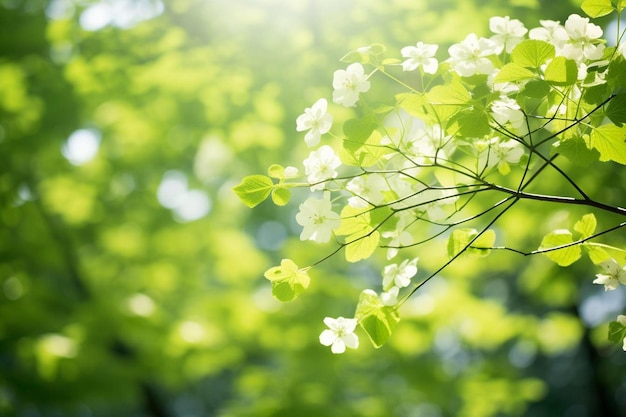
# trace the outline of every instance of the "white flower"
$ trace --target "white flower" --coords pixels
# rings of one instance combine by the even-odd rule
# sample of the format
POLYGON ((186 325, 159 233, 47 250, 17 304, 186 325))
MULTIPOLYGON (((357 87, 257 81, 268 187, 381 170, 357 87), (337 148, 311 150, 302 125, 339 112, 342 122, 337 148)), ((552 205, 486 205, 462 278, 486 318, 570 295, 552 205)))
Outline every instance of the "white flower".
POLYGON ((490 29, 495 35, 489 38, 496 43, 497 47, 496 53, 500 53, 504 50, 510 54, 514 47, 522 41, 524 36, 528 30, 526 29, 521 21, 516 19, 511 20, 509 16, 503 17, 494 17, 490 18, 490 24, 489 22, 490 29))
POLYGON ((500 99, 493 101, 491 105, 492 116, 496 122, 503 126, 509 123, 515 128, 518 129, 522 128, 525 120, 524 115, 516 101, 508 97, 500 97, 500 99))
POLYGON ((497 45, 494 41, 484 38, 478 38, 475 34, 471 33, 460 43, 452 45, 448 50, 450 57, 448 61, 451 63, 452 69, 462 76, 467 77, 477 74, 491 74, 494 70, 493 64, 487 57, 496 53, 497 49, 497 45))
POLYGON ((331 346, 332 353, 337 354, 345 352, 346 348, 356 349, 359 344, 358 336, 354 332, 357 324, 357 320, 353 318, 347 319, 343 317, 332 318, 327 316, 323 321, 327 325, 329 329, 325 329, 319 336, 320 343, 325 346, 331 346))
MULTIPOLYGON (((626 327, 626 316, 624 315, 618 315, 616 321, 622 325, 622 326, 626 327)), ((626 336, 623 341, 623 350, 626 351, 626 336)))
POLYGON ((397 304, 397 299, 399 294, 399 290, 400 288, 396 286, 394 286, 385 292, 382 292, 379 297, 384 306, 392 306, 396 304, 397 304))
POLYGON ((329 192, 324 192, 323 199, 318 199, 311 197, 304 201, 299 207, 299 211, 295 217, 297 223, 303 227, 300 237, 301 240, 312 240, 320 243, 324 243, 329 241, 333 230, 339 227, 341 222, 340 215, 332 211, 332 206, 329 192))
POLYGON ((355 105, 359 98, 359 94, 369 91, 370 83, 365 75, 363 66, 359 63, 352 63, 344 70, 338 70, 334 72, 333 83, 334 92, 333 93, 333 102, 340 104, 345 107, 351 107, 355 105))
POLYGON ((499 172, 503 175, 509 174, 510 170, 509 164, 517 164, 524 154, 524 148, 520 143, 511 139, 506 141, 499 141, 495 149, 495 153, 499 172))
POLYGON ((305 135, 304 139, 308 147, 316 146, 320 141, 321 135, 328 132, 332 125, 333 120, 331 114, 327 112, 327 99, 321 98, 314 103, 312 107, 308 108, 296 119, 297 131, 308 131, 305 135))
POLYGON ((476 146, 481 149, 479 156, 479 165, 481 166, 490 167, 497 166, 499 172, 503 175, 507 175, 510 171, 509 163, 516 164, 519 162, 524 153, 524 148, 520 143, 512 139, 506 140, 502 140, 498 137, 494 137, 488 141, 482 142, 476 142, 476 146))
POLYGON ((438 66, 438 61, 434 56, 438 48, 438 45, 432 44, 425 44, 420 41, 414 46, 407 46, 402 48, 401 51, 402 57, 409 58, 402 63, 402 67, 404 71, 412 71, 421 66, 425 73, 434 74, 436 73, 438 66))
POLYGON ((605 47, 599 40, 602 35, 602 30, 599 26, 589 22, 589 18, 584 18, 575 14, 571 14, 568 18, 564 25, 565 30, 569 37, 569 41, 563 48, 562 54, 567 58, 580 61, 583 58, 597 60, 602 58, 605 47))
POLYGON ((620 283, 626 285, 626 266, 621 267, 615 259, 612 258, 599 264, 605 270, 606 274, 596 274, 596 279, 592 282, 596 284, 604 285, 605 291, 617 289, 620 283))
POLYGON ((327 145, 323 145, 317 150, 310 153, 308 158, 303 161, 303 165, 305 166, 305 172, 308 177, 308 181, 311 185, 311 190, 320 190, 324 188, 324 181, 330 179, 335 178, 338 174, 336 170, 342 163, 331 147, 327 145))
POLYGON ((377 205, 383 202, 384 198, 382 192, 388 189, 388 187, 383 177, 379 174, 375 173, 356 177, 347 182, 346 189, 354 194, 353 197, 348 198, 348 203, 351 207, 358 208, 365 208, 371 205, 377 205))
POLYGON ((558 50, 568 41, 569 37, 564 27, 560 23, 559 21, 545 20, 540 20, 541 27, 531 29, 529 33, 529 39, 540 40, 553 44, 556 48, 558 50))
POLYGON ((415 258, 411 260, 405 259, 400 265, 396 264, 391 264, 384 267, 383 274, 383 290, 389 291, 394 286, 401 288, 407 287, 410 283, 413 276, 417 273, 418 269, 416 265, 419 258, 415 258))

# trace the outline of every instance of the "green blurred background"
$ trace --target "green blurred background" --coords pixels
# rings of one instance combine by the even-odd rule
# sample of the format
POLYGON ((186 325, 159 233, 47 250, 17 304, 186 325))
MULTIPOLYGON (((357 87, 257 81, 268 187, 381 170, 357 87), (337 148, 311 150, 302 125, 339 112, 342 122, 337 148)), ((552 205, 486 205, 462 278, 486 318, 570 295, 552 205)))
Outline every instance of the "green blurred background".
MULTIPOLYGON (((606 343, 606 323, 622 311, 626 298, 621 290, 608 293, 591 283, 595 270, 584 262, 563 270, 542 257, 525 258, 501 252, 480 260, 465 260, 428 284, 400 311, 403 319, 386 347, 374 351, 361 334, 362 348, 336 357, 317 342, 324 316, 352 316, 360 289, 378 284, 384 259, 350 265, 336 258, 315 269, 311 289, 298 300, 284 305, 273 300, 263 271, 287 256, 304 266, 327 254, 331 247, 299 242, 293 219, 301 193, 290 206, 279 208, 265 203, 251 211, 240 203, 230 189, 246 175, 264 172, 271 163, 294 164, 306 156, 301 134, 295 133, 295 118, 319 97, 330 97, 333 71, 344 66, 339 60, 349 50, 380 41, 392 55, 419 40, 440 44, 440 54, 471 31, 487 35, 489 17, 511 15, 534 27, 540 18, 562 20, 579 9, 577 1, 557 0, 231 0, 0 0, 0 416, 200 416, 475 417, 502 416, 565 417, 626 416, 626 354, 606 343)), ((527 206, 504 218, 500 230, 514 243, 533 249, 551 226, 567 225, 582 212, 551 211, 555 207, 527 206)), ((623 195, 624 174, 614 166, 593 176, 580 176, 577 180, 601 193, 598 197, 614 205, 623 195)), ((445 258, 444 242, 439 252, 421 254, 420 268, 433 271, 445 258)), ((345 110, 336 114, 337 123, 351 115, 345 110)))

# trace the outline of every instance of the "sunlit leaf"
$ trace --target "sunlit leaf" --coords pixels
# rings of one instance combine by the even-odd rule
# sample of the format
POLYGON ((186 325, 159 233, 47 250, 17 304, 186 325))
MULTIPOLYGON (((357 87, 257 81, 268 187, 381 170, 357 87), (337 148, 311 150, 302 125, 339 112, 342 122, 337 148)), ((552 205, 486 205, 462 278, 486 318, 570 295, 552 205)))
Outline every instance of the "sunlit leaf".
POLYGON ((396 96, 396 100, 400 107, 411 115, 421 119, 429 117, 426 108, 427 102, 425 97, 423 94, 411 93, 405 94, 399 94, 396 96))
POLYGON ((595 217, 592 213, 590 213, 583 216, 579 221, 574 224, 574 230, 581 234, 581 239, 587 238, 593 235, 596 229, 597 225, 597 221, 595 217))
POLYGON ((286 205, 289 201, 291 196, 291 192, 286 188, 282 187, 277 187, 272 190, 271 194, 272 200, 277 206, 282 206, 286 205))
POLYGON ((612 124, 599 127, 593 130, 590 137, 586 138, 587 144, 588 147, 596 149, 600 154, 600 161, 614 161, 626 165, 626 126, 619 127, 612 124))
POLYGON ((608 252, 605 250, 604 245, 597 244, 592 242, 585 242, 583 246, 587 252, 590 259, 596 266, 603 262, 611 258, 608 252))
POLYGON ((343 132, 346 137, 344 140, 344 147, 351 151, 355 151, 359 149, 369 137, 377 126, 375 119, 371 116, 367 116, 359 119, 350 119, 345 122, 343 126, 343 132))
POLYGON ((357 208, 347 205, 341 211, 341 226, 335 230, 335 234, 340 236, 342 235, 365 234, 371 230, 369 209, 357 208))
POLYGON ((513 82, 526 80, 534 78, 537 75, 520 64, 514 63, 508 63, 502 67, 495 77, 494 82, 498 83, 505 82, 513 82))
POLYGON ((310 279, 307 272, 300 270, 292 260, 288 259, 282 259, 280 266, 276 266, 268 269, 263 276, 272 282, 272 294, 279 300, 285 302, 291 301, 307 289, 310 283, 310 279))
POLYGON ((569 230, 563 229, 559 229, 550 233, 543 238, 539 248, 539 250, 544 250, 558 247, 567 246, 559 249, 543 252, 546 256, 556 263, 561 266, 566 266, 570 265, 576 261, 581 257, 581 250, 580 245, 568 245, 574 242, 572 234, 569 230))
POLYGON ((624 0, 611 0, 612 5, 615 7, 618 12, 619 12, 623 11, 626 7, 626 1, 624 0))
POLYGON ((483 110, 476 108, 462 110, 455 115, 450 120, 451 125, 450 128, 458 134, 465 137, 477 137, 479 138, 487 134, 491 131, 488 114, 483 110))
POLYGON ((380 238, 380 233, 374 230, 374 228, 371 224, 370 210, 366 209, 354 208, 350 206, 346 206, 342 209, 341 216, 341 224, 339 228, 335 230, 335 234, 339 236, 346 235, 345 242, 348 243, 345 249, 345 256, 347 261, 352 262, 356 262, 360 260, 369 258, 378 246, 380 238))
POLYGON ((369 337, 373 345, 377 348, 381 347, 389 338, 400 319, 398 312, 392 307, 384 305, 376 293, 371 290, 365 290, 361 292, 355 315, 355 318, 359 321, 360 325, 369 337))
POLYGON ((493 230, 484 231, 479 237, 477 229, 467 228, 460 228, 453 231, 449 238, 447 248, 449 257, 452 258, 465 249, 465 254, 477 256, 487 256, 490 252, 489 248, 494 246, 496 235, 493 230))
POLYGON ((552 84, 562 86, 573 85, 577 80, 578 71, 576 62, 561 56, 557 56, 547 66, 545 72, 545 80, 552 84))
POLYGON ((374 252, 377 247, 380 240, 380 234, 377 230, 364 235, 360 234, 349 235, 346 239, 346 242, 350 242, 346 247, 345 257, 348 262, 356 262, 360 260, 369 258, 374 252))
POLYGON ((545 41, 530 39, 532 40, 526 40, 518 44, 511 53, 511 59, 513 63, 521 67, 534 68, 539 68, 547 61, 555 56, 555 47, 551 44, 545 41))
POLYGON ((601 17, 612 13, 615 9, 613 5, 610 0, 584 0, 581 6, 582 10, 589 16, 593 18, 601 17))
POLYGON ((254 207, 264 201, 269 196, 273 186, 272 178, 262 175, 253 175, 243 178, 242 182, 233 188, 233 190, 242 201, 249 207, 254 207))
POLYGON ((460 81, 455 77, 449 84, 433 87, 426 95, 426 99, 430 104, 437 105, 466 105, 472 98, 470 94, 460 81))
POLYGON ((278 164, 272 164, 268 169, 268 175, 273 178, 280 179, 284 178, 285 168, 282 166, 278 164))

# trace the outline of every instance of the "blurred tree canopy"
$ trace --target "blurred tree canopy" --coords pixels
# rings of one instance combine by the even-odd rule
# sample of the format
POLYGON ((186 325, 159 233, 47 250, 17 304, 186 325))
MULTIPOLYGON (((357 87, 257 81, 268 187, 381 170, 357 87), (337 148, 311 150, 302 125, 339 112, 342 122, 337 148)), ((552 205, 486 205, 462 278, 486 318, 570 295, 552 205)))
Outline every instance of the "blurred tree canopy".
MULTIPOLYGON (((582 264, 561 270, 542 257, 525 258, 500 252, 485 259, 464 261, 433 281, 402 309, 403 320, 387 345, 378 351, 366 346, 337 358, 316 342, 325 312, 348 313, 354 308, 344 300, 356 297, 363 281, 378 279, 377 265, 329 262, 316 272, 308 296, 283 306, 274 300, 262 272, 285 256, 308 264, 319 258, 320 246, 299 241, 293 213, 265 204, 250 212, 230 190, 244 176, 306 152, 295 132, 295 118, 318 97, 328 94, 333 73, 346 51, 378 41, 397 49, 421 40, 447 46, 470 32, 486 34, 488 17, 509 15, 535 26, 540 19, 563 20, 578 9, 578 2, 538 0, 456 1, 358 0, 170 0, 0 0, 0 367, 0 415, 14 416, 377 416, 464 417, 513 416, 626 416, 626 356, 606 343, 606 327, 589 330, 619 312, 626 298, 620 290, 608 293, 591 284, 592 269, 582 264)), ((597 188, 607 203, 622 199, 626 175, 617 169, 602 178, 590 174, 579 179, 597 188)), ((542 213, 536 207, 517 210, 506 230, 516 242, 534 242, 546 230, 528 231, 523 225, 542 213)), ((547 212, 551 226, 568 223, 568 213, 547 212)), ((446 255, 443 248, 420 266, 432 269, 446 255)))

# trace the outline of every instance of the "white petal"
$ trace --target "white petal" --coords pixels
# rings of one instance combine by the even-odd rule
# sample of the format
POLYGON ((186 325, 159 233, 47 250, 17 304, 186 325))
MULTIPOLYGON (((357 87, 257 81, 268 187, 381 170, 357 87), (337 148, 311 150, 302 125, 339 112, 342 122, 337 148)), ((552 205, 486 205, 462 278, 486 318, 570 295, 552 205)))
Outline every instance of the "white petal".
POLYGON ((339 326, 338 323, 338 319, 337 319, 330 317, 325 317, 323 320, 324 324, 330 328, 330 329, 337 330, 339 326))
POLYGON ((329 346, 333 344, 337 340, 337 336, 336 333, 331 330, 327 329, 320 334, 319 339, 320 343, 325 346, 329 346))
POLYGON ((318 145, 320 141, 320 134, 319 130, 315 129, 310 129, 306 134, 304 138, 306 144, 309 148, 318 145))
POLYGON ((354 349, 358 348, 359 344, 359 340, 357 335, 353 333, 348 333, 350 334, 346 334, 341 337, 342 342, 348 347, 352 349, 354 349))
POLYGON ((331 348, 332 353, 336 354, 340 354, 345 352, 346 348, 346 346, 343 340, 339 338, 338 337, 332 345, 331 348))

